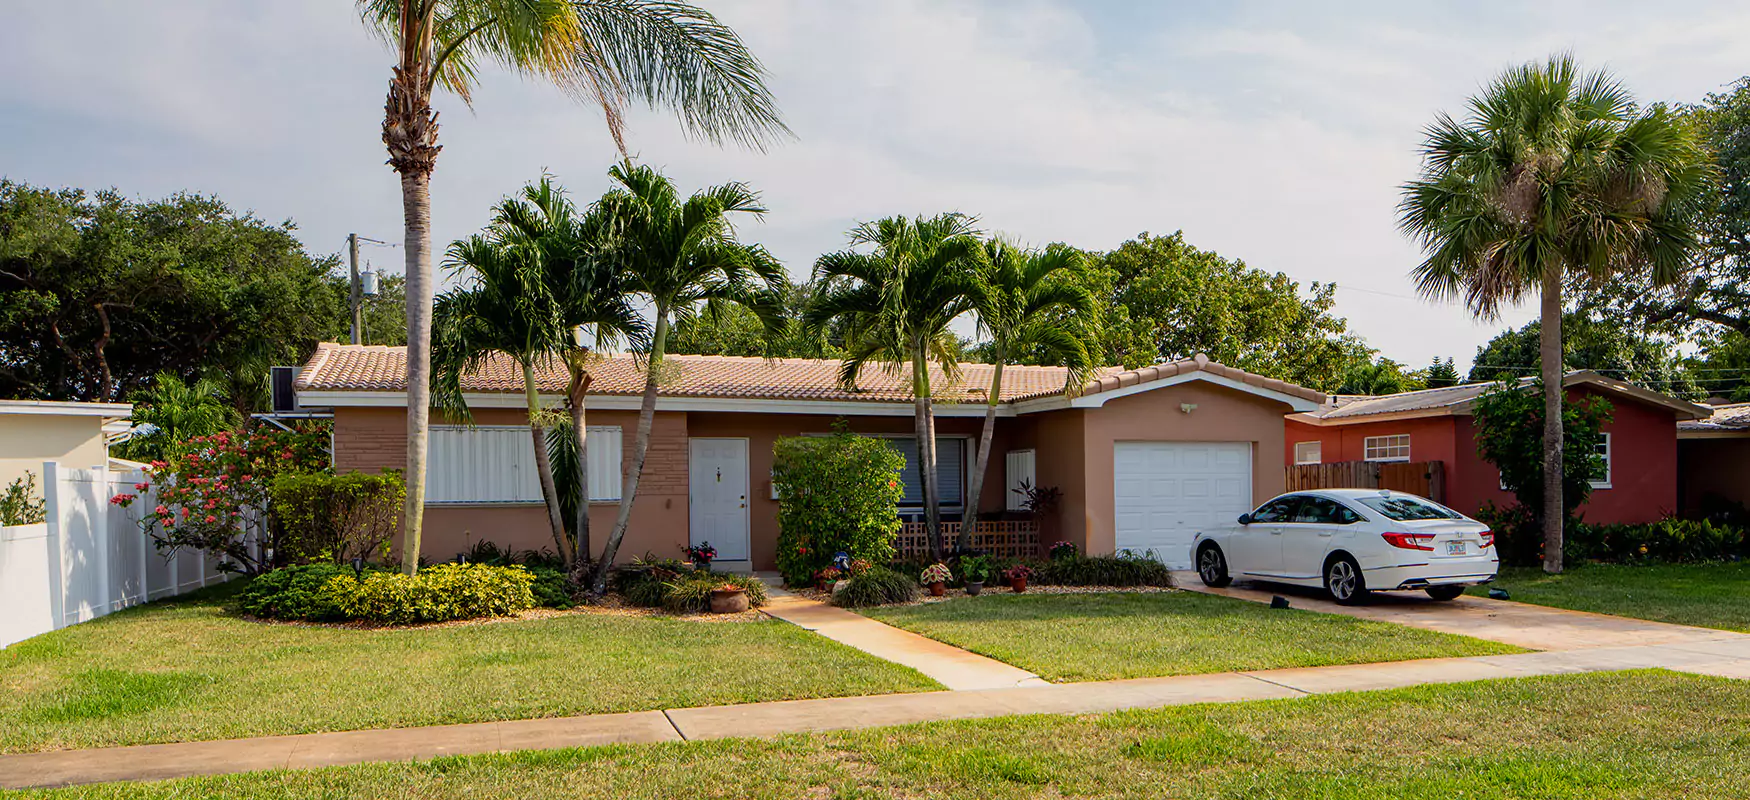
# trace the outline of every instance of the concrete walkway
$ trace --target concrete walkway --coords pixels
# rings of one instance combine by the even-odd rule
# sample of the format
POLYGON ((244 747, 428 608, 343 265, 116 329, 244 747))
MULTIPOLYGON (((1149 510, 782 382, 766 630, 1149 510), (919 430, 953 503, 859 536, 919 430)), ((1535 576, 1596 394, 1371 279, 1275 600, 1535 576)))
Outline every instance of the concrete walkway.
POLYGON ((1750 640, 1750 636, 1733 632, 1642 620, 1464 595, 1452 601, 1436 602, 1420 592, 1376 593, 1366 606, 1342 606, 1330 600, 1317 590, 1284 585, 1243 583, 1219 589, 1207 588, 1193 572, 1174 572, 1175 585, 1188 590, 1268 604, 1274 595, 1285 596, 1295 608, 1386 622, 1500 642, 1535 650, 1557 650, 1741 640, 1750 640))
POLYGON ((1036 713, 1080 714, 1212 702, 1237 702, 1490 679, 1648 668, 1662 668, 1750 680, 1750 636, 1729 639, 1640 646, 1595 648, 1508 655, 1064 684, 1043 684, 1005 688, 790 701, 576 717, 154 745, 0 756, 0 788, 17 789, 116 781, 149 780, 283 768, 309 768, 528 749, 549 749, 623 743, 752 737, 1036 713))
POLYGON ((1043 679, 1028 671, 863 616, 840 608, 777 590, 768 590, 769 602, 762 610, 770 615, 886 660, 915 669, 951 690, 980 690, 1044 684, 1043 679))

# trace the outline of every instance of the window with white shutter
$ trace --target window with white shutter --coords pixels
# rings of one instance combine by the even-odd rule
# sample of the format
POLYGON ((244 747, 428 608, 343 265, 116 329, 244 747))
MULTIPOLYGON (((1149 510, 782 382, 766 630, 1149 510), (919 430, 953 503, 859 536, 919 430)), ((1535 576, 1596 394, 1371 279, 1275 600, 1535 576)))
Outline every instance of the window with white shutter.
POLYGON ((622 428, 618 426, 590 426, 586 429, 589 467, 589 489, 591 502, 621 500, 621 491, 623 471, 623 438, 622 428))
MULTIPOLYGON (((433 504, 456 503, 543 503, 530 432, 526 426, 476 426, 434 426, 430 429, 427 480, 427 502, 433 504)), ((618 426, 596 427, 588 427, 590 500, 618 500, 620 495, 622 460, 622 432, 618 426)))
POLYGON ((1005 508, 1010 511, 1024 511, 1027 498, 1022 492, 1022 484, 1037 488, 1035 451, 1031 449, 1010 451, 1006 454, 1005 473, 1006 479, 1005 508))

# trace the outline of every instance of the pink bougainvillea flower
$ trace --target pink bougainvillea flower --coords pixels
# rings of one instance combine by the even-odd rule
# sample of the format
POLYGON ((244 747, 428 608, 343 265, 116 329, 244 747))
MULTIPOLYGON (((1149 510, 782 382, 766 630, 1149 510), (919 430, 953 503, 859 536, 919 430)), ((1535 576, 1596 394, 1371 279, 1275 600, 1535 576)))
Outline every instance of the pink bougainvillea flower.
POLYGON ((217 522, 216 516, 212 515, 207 515, 205 518, 205 522, 210 524, 217 522))
POLYGON ((140 492, 144 492, 151 486, 147 483, 141 482, 134 485, 135 490, 140 492))
POLYGON ((168 514, 170 509, 163 505, 159 505, 155 507, 154 513, 161 516, 168 514))

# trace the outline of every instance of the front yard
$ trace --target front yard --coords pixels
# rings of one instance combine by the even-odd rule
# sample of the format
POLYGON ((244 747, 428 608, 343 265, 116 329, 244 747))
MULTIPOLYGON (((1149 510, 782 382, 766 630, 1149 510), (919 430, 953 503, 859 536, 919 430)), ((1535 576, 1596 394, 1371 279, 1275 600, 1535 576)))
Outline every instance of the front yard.
MULTIPOLYGON (((1635 566, 1598 564, 1578 565, 1559 575, 1551 576, 1536 568, 1504 568, 1494 585, 1509 591, 1512 600, 1539 605, 1750 633, 1750 562, 1708 564, 1635 566)), ((1472 593, 1483 594, 1487 589, 1477 588, 1472 593)))
POLYGON ((867 609, 862 612, 878 620, 1021 667, 1052 681, 1082 681, 1523 652, 1512 646, 1385 623, 1292 609, 1278 610, 1246 601, 1182 591, 1162 593, 998 594, 913 605, 867 609))
POLYGON ((912 671, 777 621, 711 622, 644 616, 573 613, 550 618, 397 630, 362 630, 260 623, 230 616, 222 608, 225 586, 217 593, 125 611, 0 649, 0 753, 555 716, 802 698, 930 690, 942 687, 912 671))
POLYGON ((1531 678, 1225 705, 1208 705, 1085 716, 1026 716, 758 740, 728 740, 489 755, 327 769, 197 778, 154 784, 92 786, 23 796, 55 799, 236 797, 351 798, 845 798, 1225 798, 1350 797, 1383 798, 1487 797, 1601 799, 1743 797, 1750 761, 1750 683, 1658 671, 1531 678))

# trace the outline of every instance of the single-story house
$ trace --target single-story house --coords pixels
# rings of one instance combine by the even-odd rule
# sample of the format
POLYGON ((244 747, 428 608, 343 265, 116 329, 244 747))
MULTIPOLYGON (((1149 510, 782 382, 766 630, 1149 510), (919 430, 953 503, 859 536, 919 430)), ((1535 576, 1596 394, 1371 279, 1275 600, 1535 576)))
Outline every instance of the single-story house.
POLYGON ((104 467, 108 462, 108 433, 125 428, 133 407, 129 404, 86 402, 0 400, 0 489, 23 477, 26 472, 34 473, 39 494, 42 490, 44 461, 55 461, 69 467, 86 468, 104 467))
MULTIPOLYGON (((1169 564, 1188 565, 1190 537, 1197 528, 1233 518, 1283 490, 1283 414, 1316 411, 1324 394, 1197 358, 1134 370, 1109 369, 1067 396, 1063 368, 1006 366, 989 473, 979 502, 982 513, 1019 509, 1019 496, 1011 491, 1023 480, 1063 492, 1057 516, 1040 522, 1043 544, 1066 539, 1090 552, 1153 551, 1169 564)), ((916 517, 921 501, 913 441, 913 406, 907 377, 871 368, 854 391, 837 385, 838 361, 679 355, 668 357, 645 470, 621 555, 676 557, 687 543, 710 542, 729 566, 774 567, 778 512, 770 481, 773 444, 778 437, 829 433, 840 418, 856 433, 889 438, 906 457, 902 513, 916 517)), ((445 559, 482 539, 519 549, 551 545, 534 469, 519 367, 506 358, 466 377, 462 386, 476 424, 466 427, 433 412, 423 552, 445 559)), ((370 471, 405 465, 405 348, 322 344, 293 382, 300 408, 332 410, 335 468, 370 471)), ((604 356, 593 373, 588 411, 592 540, 598 552, 612 524, 621 490, 623 463, 632 449, 643 376, 631 356, 604 356)), ((990 365, 963 364, 957 384, 934 372, 941 487, 947 520, 958 518, 983 416, 990 365)), ((540 367, 537 383, 547 402, 558 405, 566 379, 562 365, 540 367)))
MULTIPOLYGON (((1442 502, 1468 515, 1489 503, 1504 507, 1515 500, 1501 482, 1499 471, 1477 453, 1471 404, 1495 384, 1480 383, 1378 396, 1337 396, 1314 411, 1293 413, 1286 418, 1285 461, 1292 471, 1296 466, 1348 462, 1388 464, 1437 464, 1442 502)), ((1612 420, 1604 425, 1599 450, 1604 459, 1603 469, 1595 476, 1589 500, 1577 510, 1585 520, 1596 523, 1648 523, 1678 512, 1678 423, 1708 418, 1709 408, 1584 370, 1567 373, 1563 382, 1571 400, 1587 396, 1600 396, 1612 404, 1612 420)))
POLYGON ((1710 406, 1710 414, 1704 418, 1681 421, 1677 424, 1680 509, 1685 516, 1698 517, 1715 511, 1724 503, 1750 506, 1750 402, 1710 406))

